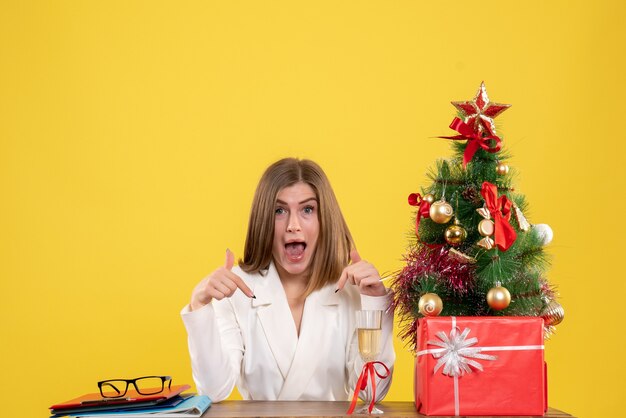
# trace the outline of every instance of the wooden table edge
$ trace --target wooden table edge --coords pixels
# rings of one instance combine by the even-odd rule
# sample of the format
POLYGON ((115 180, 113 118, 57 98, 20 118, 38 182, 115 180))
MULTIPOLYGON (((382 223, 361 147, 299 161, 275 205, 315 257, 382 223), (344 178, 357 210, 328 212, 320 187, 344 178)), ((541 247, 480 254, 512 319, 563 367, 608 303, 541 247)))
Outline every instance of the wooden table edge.
MULTIPOLYGON (((257 401, 227 400, 219 403, 215 403, 203 414, 202 418, 220 417, 225 418, 242 417, 277 418, 316 417, 321 418, 347 417, 346 412, 350 404, 346 401, 257 401)), ((403 401, 384 401, 378 405, 385 412, 381 418, 420 418, 426 416, 417 413, 413 402, 403 401)), ((571 415, 558 409, 549 407, 543 418, 576 418, 571 415)), ((475 416, 471 418, 495 418, 495 416, 475 416)), ((516 416, 516 418, 534 418, 531 416, 516 416)), ((367 416, 355 414, 351 416, 367 416)), ((502 415, 497 418, 506 418, 502 415)))

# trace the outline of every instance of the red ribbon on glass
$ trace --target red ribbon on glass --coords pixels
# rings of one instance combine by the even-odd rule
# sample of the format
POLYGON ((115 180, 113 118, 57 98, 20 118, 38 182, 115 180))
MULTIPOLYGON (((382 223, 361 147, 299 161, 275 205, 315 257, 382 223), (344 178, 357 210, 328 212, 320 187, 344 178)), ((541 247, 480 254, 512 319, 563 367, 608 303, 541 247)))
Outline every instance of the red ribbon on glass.
POLYGON ((412 206, 419 206, 416 216, 415 232, 419 239, 418 230, 421 218, 424 217, 424 218, 429 217, 430 203, 422 198, 422 196, 418 193, 411 193, 408 197, 408 203, 412 206))
POLYGON ((481 194, 485 200, 485 204, 490 213, 493 218, 495 226, 494 239, 495 243, 502 251, 506 251, 512 245, 516 238, 516 233, 509 222, 511 213, 512 202, 504 195, 497 197, 497 187, 493 184, 488 182, 484 182, 481 190, 481 194))
POLYGON ((464 153, 463 166, 465 168, 467 164, 471 160, 478 149, 481 148, 491 153, 498 152, 502 146, 502 141, 498 136, 491 134, 493 135, 482 136, 481 132, 476 132, 471 126, 465 123, 460 118, 455 117, 449 127, 457 132, 461 135, 451 136, 439 136, 439 138, 458 140, 468 140, 464 153), (495 145, 490 147, 490 141, 495 141, 495 145))
POLYGON ((379 378, 384 379, 388 377, 390 372, 387 366, 383 363, 379 361, 365 363, 356 385, 350 406, 346 414, 351 415, 354 411, 358 398, 359 391, 366 389, 368 376, 370 377, 372 389, 372 398, 368 410, 370 414, 375 405, 376 387, 375 375, 377 375, 379 378), (378 372, 374 366, 380 364, 385 370, 384 374, 378 372))

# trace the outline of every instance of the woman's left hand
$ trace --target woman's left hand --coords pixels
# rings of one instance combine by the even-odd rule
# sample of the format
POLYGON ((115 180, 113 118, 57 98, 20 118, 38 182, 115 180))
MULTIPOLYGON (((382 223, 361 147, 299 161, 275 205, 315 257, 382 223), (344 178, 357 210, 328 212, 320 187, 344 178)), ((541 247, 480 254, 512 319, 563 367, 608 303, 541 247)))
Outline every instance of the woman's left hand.
POLYGON ((337 283, 337 291, 343 289, 346 283, 357 285, 361 294, 371 296, 382 296, 386 295, 387 291, 381 280, 380 276, 376 268, 370 263, 362 259, 356 250, 352 250, 350 254, 351 264, 345 267, 337 283))

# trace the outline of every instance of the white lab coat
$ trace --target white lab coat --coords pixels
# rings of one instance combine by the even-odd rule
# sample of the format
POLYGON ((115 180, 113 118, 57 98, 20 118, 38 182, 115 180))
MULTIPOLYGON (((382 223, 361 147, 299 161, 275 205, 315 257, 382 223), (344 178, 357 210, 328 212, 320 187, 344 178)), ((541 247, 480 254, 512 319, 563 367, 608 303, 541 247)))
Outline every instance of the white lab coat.
MULTIPOLYGON (((358 344, 355 329, 355 311, 361 309, 387 311, 392 294, 380 297, 359 295, 357 287, 348 285, 336 294, 334 283, 312 293, 306 298, 299 336, 278 274, 273 263, 264 274, 247 274, 237 266, 232 271, 242 278, 255 295, 256 299, 247 298, 239 289, 232 297, 213 302, 193 312, 187 306, 180 312, 187 331, 193 376, 198 392, 209 396, 216 403, 228 397, 236 384, 243 398, 253 400, 349 400, 364 363, 358 353, 358 344)), ((380 360, 392 371, 395 358, 392 335, 393 313, 385 312, 383 316, 380 360)), ((391 385, 391 375, 386 379, 377 382, 376 401, 382 400, 391 385)))

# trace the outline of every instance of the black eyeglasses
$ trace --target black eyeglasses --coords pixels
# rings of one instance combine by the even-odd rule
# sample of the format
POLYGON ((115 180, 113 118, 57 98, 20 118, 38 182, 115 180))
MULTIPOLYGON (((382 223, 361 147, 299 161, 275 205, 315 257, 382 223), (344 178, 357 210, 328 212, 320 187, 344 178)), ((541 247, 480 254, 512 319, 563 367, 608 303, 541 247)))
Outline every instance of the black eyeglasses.
POLYGON ((157 394, 163 391, 167 381, 167 389, 171 387, 171 376, 145 376, 134 379, 114 379, 97 382, 101 394, 103 398, 116 398, 124 396, 127 392, 129 386, 133 385, 138 394, 147 395, 157 394))

